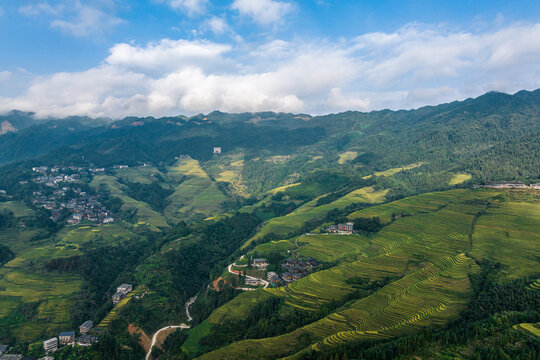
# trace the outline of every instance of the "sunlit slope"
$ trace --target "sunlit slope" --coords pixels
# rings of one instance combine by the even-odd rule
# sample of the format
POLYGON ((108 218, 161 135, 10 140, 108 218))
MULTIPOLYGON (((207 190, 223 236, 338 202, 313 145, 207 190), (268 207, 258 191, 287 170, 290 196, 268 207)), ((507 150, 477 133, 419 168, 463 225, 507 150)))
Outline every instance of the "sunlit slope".
POLYGON ((122 200, 123 204, 121 209, 125 211, 128 210, 136 210, 139 222, 145 223, 156 229, 156 227, 164 227, 168 226, 166 220, 162 215, 151 208, 150 205, 144 202, 136 200, 129 196, 124 191, 126 185, 119 183, 115 177, 110 175, 102 175, 98 176, 95 176, 90 185, 92 188, 98 189, 103 186, 110 192, 110 194, 122 200))
POLYGON ((119 223, 109 225, 95 226, 81 226, 65 227, 59 231, 55 238, 50 238, 39 240, 32 240, 35 231, 9 229, 1 232, 0 237, 0 243, 9 246, 15 253, 16 257, 0 268, 0 327, 7 327, 17 338, 30 341, 63 331, 72 326, 72 308, 84 279, 77 273, 46 272, 43 268, 44 264, 54 259, 84 255, 80 245, 91 247, 119 245, 135 235, 119 223))
POLYGON ((276 235, 285 237, 290 233, 299 230, 306 221, 313 220, 323 219, 328 212, 334 209, 343 209, 352 204, 357 203, 379 203, 383 202, 388 190, 374 190, 371 186, 353 191, 346 195, 328 204, 316 206, 318 198, 303 205, 291 213, 287 215, 269 220, 255 235, 244 244, 245 247, 250 243, 263 237, 268 234, 272 233, 276 235))
MULTIPOLYGON (((289 333, 273 338, 240 341, 204 355, 202 359, 234 359, 251 352, 256 353, 262 358, 277 358, 297 353, 299 357, 303 351, 318 350, 339 345, 351 340, 390 337, 406 333, 413 333, 425 326, 445 324, 465 307, 470 286, 468 274, 479 269, 473 260, 487 257, 501 262, 508 267, 508 278, 540 272, 539 264, 530 262, 539 256, 536 234, 540 233, 540 201, 523 199, 528 195, 510 196, 505 192, 476 190, 455 190, 422 195, 363 210, 351 216, 376 216, 390 220, 392 214, 404 214, 369 239, 371 244, 353 261, 343 261, 335 267, 314 273, 286 287, 262 290, 277 296, 285 296, 287 304, 301 309, 314 310, 333 299, 341 299, 354 291, 353 286, 347 283, 347 279, 359 277, 369 279, 398 278, 371 295, 354 302, 349 306, 320 320, 289 333), (490 219, 510 215, 506 221, 497 221, 497 230, 484 236, 482 228, 490 219), (500 255, 490 249, 501 247, 500 255)), ((327 246, 343 246, 329 238, 327 246)), ((311 237, 305 236, 302 240, 308 242, 311 237)))
POLYGON ((180 219, 196 217, 202 218, 219 213, 219 205, 228 198, 219 190, 217 185, 200 166, 198 161, 188 157, 181 157, 177 163, 168 169, 168 176, 179 182, 175 187, 174 192, 168 199, 170 203, 166 208, 164 212, 167 217, 179 220, 180 219))

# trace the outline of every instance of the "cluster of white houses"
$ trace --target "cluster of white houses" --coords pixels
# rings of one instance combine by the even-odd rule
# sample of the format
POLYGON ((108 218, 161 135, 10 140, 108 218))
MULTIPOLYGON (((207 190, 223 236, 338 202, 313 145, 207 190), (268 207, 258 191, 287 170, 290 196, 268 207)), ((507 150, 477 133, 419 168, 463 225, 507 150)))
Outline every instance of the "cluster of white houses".
POLYGON ((98 341, 98 337, 88 334, 93 328, 93 321, 87 319, 79 328, 80 336, 76 338, 76 335, 74 331, 61 332, 58 337, 54 337, 47 340, 43 341, 43 347, 46 353, 49 354, 53 353, 58 349, 59 345, 72 345, 76 344, 80 346, 89 346, 98 341))
POLYGON ((79 326, 80 336, 77 338, 74 331, 61 332, 58 336, 43 341, 43 347, 47 356, 39 359, 31 355, 25 357, 19 354, 5 354, 8 350, 8 345, 0 345, 0 360, 55 360, 50 354, 52 354, 58 350, 60 345, 69 345, 90 346, 98 341, 98 337, 88 334, 93 328, 93 322, 89 320, 79 326))
POLYGON ((132 291, 133 288, 131 284, 121 284, 117 289, 116 293, 112 296, 112 300, 114 304, 116 304, 122 300, 128 293, 132 291))
POLYGON ((473 188, 486 188, 507 189, 531 189, 540 190, 540 183, 535 183, 528 185, 527 185, 520 181, 515 181, 517 182, 491 182, 487 183, 484 185, 474 185, 473 188))

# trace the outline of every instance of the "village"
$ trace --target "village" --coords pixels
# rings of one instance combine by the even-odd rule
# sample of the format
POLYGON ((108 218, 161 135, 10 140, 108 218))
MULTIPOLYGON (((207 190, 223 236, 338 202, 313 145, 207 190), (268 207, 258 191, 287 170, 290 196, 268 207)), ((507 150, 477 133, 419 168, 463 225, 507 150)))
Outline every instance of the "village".
MULTIPOLYGON (((94 324, 92 320, 88 320, 79 326, 79 337, 74 330, 61 332, 55 337, 43 341, 43 349, 45 352, 46 356, 38 359, 34 356, 24 356, 20 354, 7 354, 9 347, 6 345, 0 345, 0 360, 54 360, 53 354, 64 346, 90 346, 98 342, 99 338, 94 333, 94 324)), ((133 286, 130 284, 123 284, 118 286, 114 295, 112 295, 112 301, 114 305, 118 304, 125 296, 133 290, 133 286)))
POLYGON ((77 185, 82 176, 104 172, 105 168, 94 168, 88 169, 81 167, 69 166, 71 167, 55 167, 40 166, 31 168, 36 175, 32 178, 32 182, 39 184, 44 184, 46 188, 32 193, 32 202, 34 206, 41 207, 49 211, 51 220, 58 222, 61 218, 65 218, 68 225, 75 225, 83 221, 87 221, 99 224, 106 224, 113 223, 115 219, 114 215, 98 200, 98 196, 88 194, 80 189, 77 185), (51 188, 52 192, 47 189, 51 188))
MULTIPOLYGON (((245 285, 252 286, 265 286, 263 287, 285 285, 294 282, 312 273, 320 264, 312 258, 309 257, 304 259, 297 259, 287 258, 279 267, 276 271, 267 271, 269 264, 265 258, 256 258, 247 264, 238 264, 234 263, 230 265, 228 269, 229 273, 239 276, 243 279, 245 285), (258 275, 259 277, 247 274, 248 268, 255 269, 260 273, 266 274, 264 276, 258 275), (242 270, 234 269, 235 268, 243 268, 242 270)), ((253 288, 244 288, 240 287, 239 289, 246 290, 253 290, 253 288)), ((245 258, 242 256, 241 260, 245 258)))
POLYGON ((520 181, 515 181, 517 182, 489 182, 483 185, 473 185, 473 188, 485 188, 506 189, 529 189, 540 190, 540 183, 532 183, 529 185, 527 185, 520 181))

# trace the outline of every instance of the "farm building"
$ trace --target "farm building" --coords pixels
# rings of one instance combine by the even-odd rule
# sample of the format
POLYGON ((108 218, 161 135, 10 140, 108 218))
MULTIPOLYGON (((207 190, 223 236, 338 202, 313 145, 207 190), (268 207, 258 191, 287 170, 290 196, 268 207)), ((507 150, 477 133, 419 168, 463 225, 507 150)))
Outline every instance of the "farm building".
POLYGON ((59 340, 60 344, 66 344, 73 343, 75 338, 75 333, 74 331, 71 331, 67 332, 63 332, 59 334, 59 340))
POLYGON ((88 335, 82 335, 81 337, 77 338, 76 343, 80 346, 90 346, 98 341, 98 339, 96 336, 88 335))
POLYGON ((339 233, 352 233, 354 224, 351 222, 350 222, 343 224, 339 224, 337 225, 337 229, 339 233))
POLYGON ((52 338, 44 341, 43 342, 43 347, 46 353, 48 353, 55 352, 58 348, 58 339, 55 337, 52 338))
POLYGON ((264 258, 256 258, 258 259, 253 259, 253 261, 252 265, 256 267, 260 270, 265 270, 268 265, 268 264, 264 258))
POLYGON ((80 332, 81 334, 85 334, 92 330, 93 326, 93 321, 89 320, 86 320, 80 327, 80 332))
POLYGON ((131 284, 122 284, 117 288, 117 292, 112 296, 112 300, 114 304, 116 304, 122 300, 126 294, 127 295, 130 291, 132 291, 133 288, 131 284))
POLYGON ((20 360, 24 357, 22 355, 16 354, 8 354, 0 356, 0 360, 20 360))
POLYGON ((276 272, 268 272, 267 275, 267 280, 273 283, 279 283, 281 280, 279 276, 276 272))

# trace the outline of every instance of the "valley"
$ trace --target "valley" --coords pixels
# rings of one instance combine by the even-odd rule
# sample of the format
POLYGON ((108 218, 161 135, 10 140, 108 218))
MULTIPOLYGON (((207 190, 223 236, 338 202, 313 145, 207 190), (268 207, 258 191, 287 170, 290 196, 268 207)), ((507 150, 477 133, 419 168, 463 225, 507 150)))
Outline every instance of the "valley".
MULTIPOLYGON (((0 135, 1 160, 0 177, 0 344, 7 343, 15 350, 43 356, 43 340, 74 330, 89 319, 95 324, 90 333, 100 341, 88 347, 63 347, 54 355, 61 359, 229 359, 248 358, 275 359, 385 358, 383 348, 405 350, 413 358, 469 357, 470 353, 488 351, 477 344, 509 337, 515 340, 508 354, 520 347, 532 355, 537 347, 540 264, 540 207, 539 90, 511 95, 492 93, 474 99, 408 111, 351 112, 306 118, 284 113, 233 114, 215 113, 190 117, 138 118, 99 122, 53 119, 0 135), (56 147, 48 142, 26 149, 36 132, 44 132, 59 141, 56 147), (117 305, 111 299, 120 283, 134 287, 117 305), (144 333, 144 350, 137 337, 144 333), (153 337, 158 347, 148 350, 153 337)), ((9 114, 10 123, 20 124, 32 115, 9 114)))

